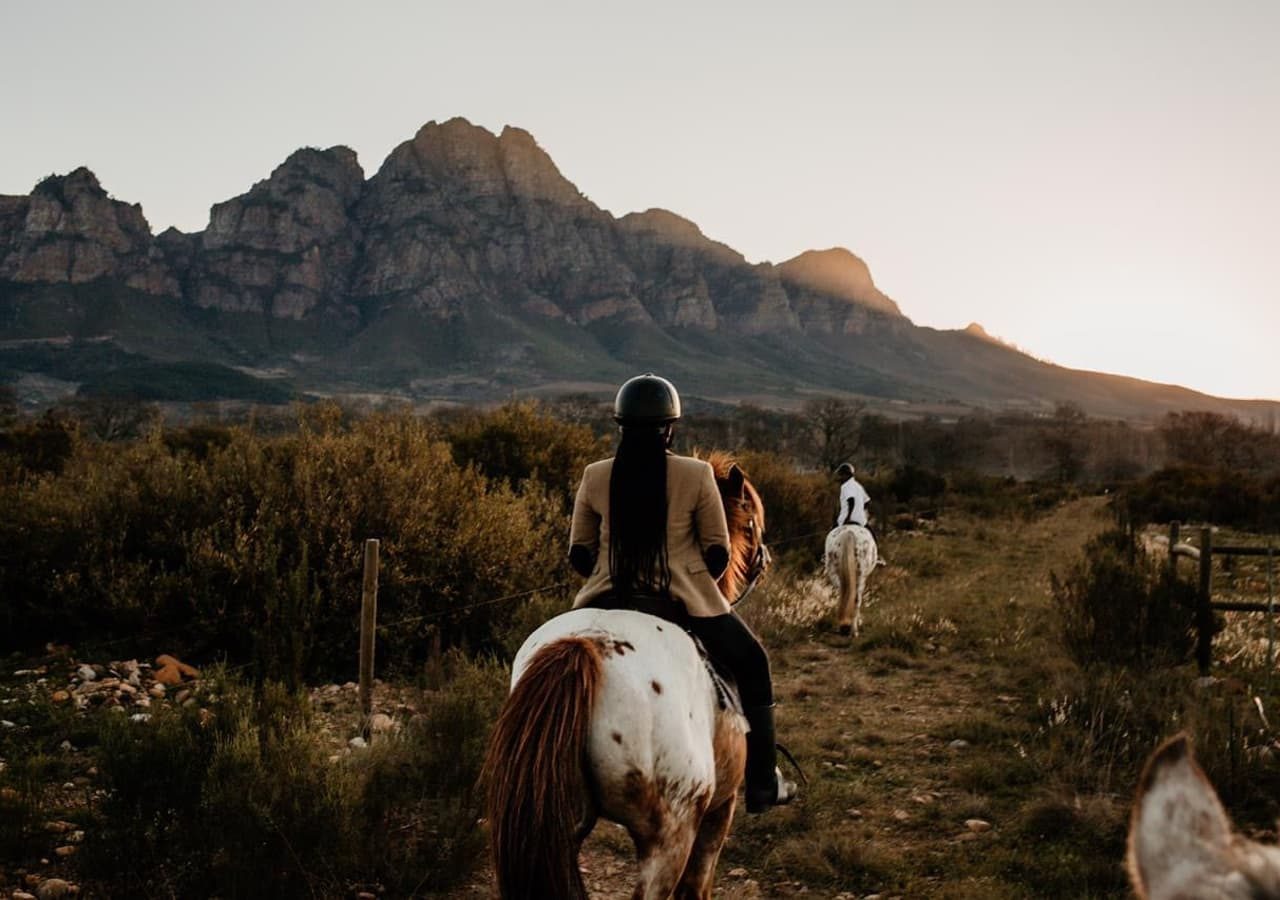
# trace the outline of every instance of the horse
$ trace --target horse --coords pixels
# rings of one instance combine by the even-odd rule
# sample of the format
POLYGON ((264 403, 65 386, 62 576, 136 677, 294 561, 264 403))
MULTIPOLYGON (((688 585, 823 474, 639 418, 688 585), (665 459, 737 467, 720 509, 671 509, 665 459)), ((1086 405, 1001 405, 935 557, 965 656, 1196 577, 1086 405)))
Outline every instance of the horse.
POLYGON ((838 526, 828 534, 825 544, 825 570, 837 599, 836 616, 840 634, 858 636, 861 624, 861 612, 868 576, 877 564, 878 552, 875 540, 870 531, 863 526, 852 524, 838 526))
MULTIPOLYGON (((671 897, 707 900, 744 777, 746 721, 738 712, 722 707, 716 687, 691 637, 676 624, 633 610, 584 608, 560 614, 533 632, 520 649, 513 664, 512 687, 490 740, 482 775, 488 786, 486 812, 491 834, 491 853, 500 895, 505 900, 587 897, 577 862, 581 845, 600 817, 626 827, 633 841, 640 870, 634 900, 660 900, 671 897)), ((730 529, 730 563, 718 585, 731 599, 750 589, 769 562, 763 543, 764 509, 758 493, 728 454, 714 453, 704 458, 712 465, 730 529)))
POLYGON ((1185 732, 1166 741, 1150 757, 1141 776, 1129 829, 1126 864, 1136 894, 1143 900, 1175 900, 1179 898, 1212 898, 1216 900, 1280 900, 1280 847, 1257 843, 1236 833, 1215 791, 1195 759, 1185 732))

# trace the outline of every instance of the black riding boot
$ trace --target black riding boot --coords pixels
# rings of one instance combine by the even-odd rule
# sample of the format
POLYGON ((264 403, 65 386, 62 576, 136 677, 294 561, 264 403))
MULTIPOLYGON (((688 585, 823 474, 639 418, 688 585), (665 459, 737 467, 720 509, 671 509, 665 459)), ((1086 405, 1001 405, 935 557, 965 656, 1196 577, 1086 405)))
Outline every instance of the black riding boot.
POLYGON ((747 739, 746 784, 746 804, 748 813, 760 813, 772 806, 789 803, 797 794, 797 784, 783 778, 776 765, 776 747, 773 705, 746 707, 744 712, 750 727, 747 739))

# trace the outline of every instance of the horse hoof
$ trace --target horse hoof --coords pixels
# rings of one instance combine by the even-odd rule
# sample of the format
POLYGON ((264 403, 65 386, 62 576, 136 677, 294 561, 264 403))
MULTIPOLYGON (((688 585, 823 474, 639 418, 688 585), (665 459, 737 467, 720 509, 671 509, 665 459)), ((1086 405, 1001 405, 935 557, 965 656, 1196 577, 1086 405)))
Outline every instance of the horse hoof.
POLYGON ((841 636, 850 636, 852 633, 852 626, 848 625, 839 625, 838 631, 841 636))

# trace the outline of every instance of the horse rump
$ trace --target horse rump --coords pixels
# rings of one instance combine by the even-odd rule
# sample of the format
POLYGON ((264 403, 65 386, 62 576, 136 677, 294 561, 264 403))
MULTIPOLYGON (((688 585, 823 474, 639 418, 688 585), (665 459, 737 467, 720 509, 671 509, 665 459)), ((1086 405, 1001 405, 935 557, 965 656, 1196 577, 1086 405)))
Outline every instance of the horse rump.
POLYGON ((538 900, 549 897, 583 900, 587 897, 577 862, 580 826, 589 815, 590 796, 584 770, 591 712, 601 683, 602 659, 599 644, 588 637, 566 637, 540 648, 532 657, 506 701, 489 742, 481 778, 487 786, 486 812, 491 832, 491 852, 500 897, 504 900, 538 900))

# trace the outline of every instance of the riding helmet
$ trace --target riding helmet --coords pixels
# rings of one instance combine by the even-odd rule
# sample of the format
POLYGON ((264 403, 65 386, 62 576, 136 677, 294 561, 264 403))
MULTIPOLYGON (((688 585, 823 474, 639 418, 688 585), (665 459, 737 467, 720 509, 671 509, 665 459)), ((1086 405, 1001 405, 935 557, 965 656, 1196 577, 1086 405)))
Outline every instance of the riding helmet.
POLYGON ((615 398, 614 419, 622 426, 661 426, 681 418, 680 398, 675 388, 669 381, 652 373, 646 373, 629 379, 621 386, 615 398))
POLYGON ((854 476, 854 468, 852 464, 846 462, 841 464, 836 470, 835 473, 836 477, 842 480, 846 480, 854 476))

